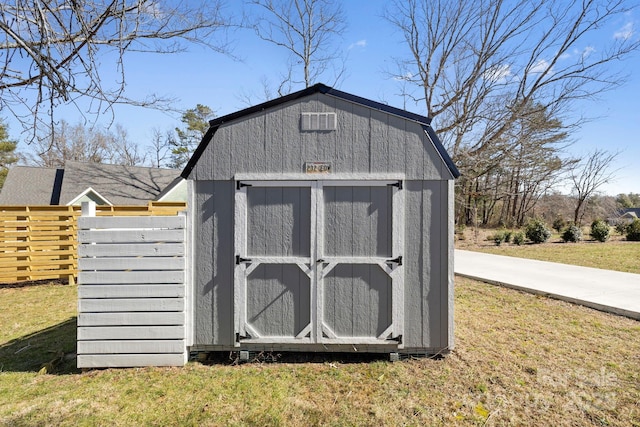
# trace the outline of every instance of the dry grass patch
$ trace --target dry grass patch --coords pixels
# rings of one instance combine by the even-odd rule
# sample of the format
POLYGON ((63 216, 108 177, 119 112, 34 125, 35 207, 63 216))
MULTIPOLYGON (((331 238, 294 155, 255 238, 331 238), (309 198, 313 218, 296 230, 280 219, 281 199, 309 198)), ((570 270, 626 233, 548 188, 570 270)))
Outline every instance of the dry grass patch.
MULTIPOLYGON (((443 425, 585 425, 640 426, 640 322, 545 298, 458 278, 456 284, 456 330, 457 346, 454 352, 442 360, 420 359, 397 362, 375 361, 354 363, 328 358, 318 363, 253 363, 242 365, 223 363, 208 365, 193 362, 184 368, 110 369, 79 373, 68 367, 60 367, 56 374, 37 374, 37 362, 32 360, 33 369, 5 369, 0 374, 0 425, 198 425, 336 425, 443 425)), ((0 361, 19 357, 2 351, 13 344, 4 343, 0 349, 0 361)), ((40 304, 41 317, 47 317, 48 303, 40 304)), ((16 295, 2 294, 3 298, 21 299, 16 295)), ((68 288, 63 288, 69 298, 76 298, 68 288)))

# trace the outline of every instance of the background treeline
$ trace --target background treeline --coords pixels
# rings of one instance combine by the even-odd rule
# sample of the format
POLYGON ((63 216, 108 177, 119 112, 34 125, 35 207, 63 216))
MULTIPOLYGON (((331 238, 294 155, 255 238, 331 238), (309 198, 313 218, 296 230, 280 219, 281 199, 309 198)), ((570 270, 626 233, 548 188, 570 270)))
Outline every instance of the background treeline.
MULTIPOLYGON (((505 221, 503 214, 508 204, 501 200, 493 203, 493 209, 490 213, 481 209, 479 225, 491 228, 499 227, 516 228, 526 225, 531 218, 540 218, 551 228, 556 221, 561 220, 565 225, 573 223, 575 204, 575 197, 557 192, 550 192, 539 197, 532 205, 521 222, 513 222, 505 221)), ((636 193, 613 195, 597 195, 590 198, 584 209, 584 214, 582 220, 582 225, 588 225, 597 220, 615 220, 625 208, 640 208, 640 194, 636 193)))
MULTIPOLYGON (((624 60, 638 53, 640 46, 632 17, 639 5, 617 0, 567 1, 563 0, 463 1, 392 0, 380 3, 380 18, 386 22, 390 37, 397 37, 398 47, 389 58, 379 58, 386 69, 379 78, 396 81, 405 108, 429 117, 462 175, 456 183, 456 224, 520 226, 537 215, 562 216, 579 225, 595 217, 609 217, 615 208, 598 196, 603 185, 613 180, 618 153, 599 148, 587 154, 574 149, 573 132, 588 119, 579 113, 602 93, 620 87, 625 80, 624 60), (546 207, 548 199, 558 201, 552 212, 546 207), (556 192, 570 194, 563 199, 556 192)), ((0 17, 0 65, 4 71, 0 85, 0 112, 13 117, 29 145, 29 153, 17 154, 3 127, 0 166, 3 172, 20 158, 32 164, 53 167, 72 160, 182 168, 213 117, 216 109, 201 104, 185 111, 176 111, 177 100, 158 93, 132 99, 127 91, 128 58, 138 54, 173 55, 198 46, 211 54, 212 71, 218 54, 238 59, 258 45, 279 58, 278 67, 265 67, 267 75, 255 76, 262 84, 262 93, 237 93, 251 105, 322 82, 339 89, 349 71, 344 35, 350 23, 341 0, 250 0, 228 3, 218 0, 183 2, 116 2, 59 0, 44 9, 39 1, 8 2, 0 17), (181 114, 182 127, 154 130, 151 141, 130 141, 124 128, 101 129, 95 125, 100 117, 111 116, 117 124, 114 107, 121 104, 181 114), (59 117, 59 106, 75 107, 81 120, 75 124, 59 117), (253 41, 233 47, 229 41, 241 31, 253 41), (115 70, 118 79, 106 77, 115 70)))

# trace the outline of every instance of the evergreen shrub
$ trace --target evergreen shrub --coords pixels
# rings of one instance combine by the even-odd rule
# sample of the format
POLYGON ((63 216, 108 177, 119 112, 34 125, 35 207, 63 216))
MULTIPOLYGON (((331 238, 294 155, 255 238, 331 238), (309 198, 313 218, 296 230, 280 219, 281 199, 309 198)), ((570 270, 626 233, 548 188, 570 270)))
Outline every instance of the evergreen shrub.
POLYGON ((626 233, 626 240, 631 241, 640 241, 640 219, 635 219, 632 223, 627 226, 626 233))
POLYGON ((591 225, 591 230, 590 234, 592 238, 600 242, 604 242, 609 239, 610 235, 610 228, 608 224, 602 220, 595 220, 591 225))
POLYGON ((617 233, 622 236, 626 234, 626 229, 627 231, 628 223, 624 220, 620 219, 616 221, 614 226, 617 233))
POLYGON ((534 218, 529 221, 525 228, 525 234, 528 239, 537 244, 546 242, 551 236, 551 232, 543 220, 538 218, 534 218))
POLYGON ((559 233, 564 229, 567 224, 567 223, 563 218, 559 217, 555 219, 552 225, 552 228, 558 233, 559 233))
POLYGON ((519 232, 514 233, 513 238, 513 242, 514 244, 519 246, 523 244, 525 239, 525 236, 523 232, 521 231, 517 231, 519 232))
POLYGON ((574 225, 571 225, 565 229, 561 236, 562 240, 566 243, 567 242, 571 242, 576 243, 582 240, 582 232, 580 228, 574 225))

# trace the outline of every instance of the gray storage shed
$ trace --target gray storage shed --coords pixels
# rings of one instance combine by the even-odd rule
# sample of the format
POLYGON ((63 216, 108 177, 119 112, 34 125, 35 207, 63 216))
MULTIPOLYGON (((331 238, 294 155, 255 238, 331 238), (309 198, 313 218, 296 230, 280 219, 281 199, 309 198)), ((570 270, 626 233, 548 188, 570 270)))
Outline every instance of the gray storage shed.
POLYGON ((189 182, 193 263, 189 302, 192 328, 186 339, 192 351, 264 350, 283 351, 345 351, 431 354, 445 352, 453 348, 453 222, 454 180, 459 173, 429 123, 431 119, 317 84, 307 89, 210 121, 210 128, 181 175, 189 182))

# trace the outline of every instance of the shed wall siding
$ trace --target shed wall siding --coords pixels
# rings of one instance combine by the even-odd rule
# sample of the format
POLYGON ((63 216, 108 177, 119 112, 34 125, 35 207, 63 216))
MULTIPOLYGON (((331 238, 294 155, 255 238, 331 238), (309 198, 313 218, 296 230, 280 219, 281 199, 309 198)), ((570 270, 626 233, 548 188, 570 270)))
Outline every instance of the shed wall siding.
POLYGON ((202 344, 232 346, 234 341, 233 326, 233 269, 234 265, 233 230, 234 182, 230 181, 196 181, 193 208, 195 212, 195 252, 194 256, 195 280, 194 286, 195 306, 195 323, 194 344, 202 344))
POLYGON ((451 174, 420 124, 403 118, 324 94, 317 94, 220 126, 194 168, 190 178, 197 180, 231 180, 237 173, 301 173, 305 162, 331 162, 333 173, 376 173, 389 172, 404 173, 409 180, 431 180, 452 179, 451 174), (300 130, 301 112, 337 112, 337 131, 323 131, 304 132, 300 130))
MULTIPOLYGON (((404 352, 439 351, 452 345, 453 261, 451 215, 453 181, 430 180, 405 180, 405 244, 404 261, 405 269, 404 352)), ((192 206, 195 211, 195 336, 194 343, 196 347, 224 350, 233 349, 235 338, 233 332, 234 315, 233 310, 234 226, 233 221, 235 181, 200 180, 195 182, 195 192, 192 206)), ((346 335, 357 334, 371 334, 383 330, 390 314, 386 311, 364 316, 367 324, 344 318, 345 313, 330 311, 330 323, 346 335)), ((294 334, 307 320, 307 312, 296 312, 298 317, 290 319, 287 325, 277 326, 294 328, 290 330, 268 330, 269 334, 294 334)), ((336 281, 346 281, 339 270, 327 282, 328 290, 326 298, 333 298, 336 289, 344 290, 336 281)), ((376 232, 380 238, 376 251, 387 251, 384 241, 386 232, 375 222, 376 232)), ((370 292, 357 282, 349 296, 361 300, 357 292, 370 292)), ((267 325, 279 315, 275 312, 262 314, 270 318, 256 320, 261 325, 267 325)), ((381 286, 372 293, 388 302, 387 287, 381 286)), ((275 344, 274 349, 311 350, 313 346, 291 346, 279 347, 275 344)), ((256 280, 263 280, 263 272, 257 272, 256 280)), ((307 295, 298 295, 302 300, 307 301, 307 295)), ((369 301, 371 306, 378 306, 377 301, 369 301)), ((358 275, 368 276, 376 272, 358 275)))
POLYGON ((405 244, 406 258, 405 283, 405 348, 421 348, 426 347, 447 348, 449 331, 447 320, 451 308, 448 303, 450 290, 448 284, 449 274, 441 267, 452 262, 452 252, 448 249, 452 243, 446 226, 449 204, 448 181, 408 181, 406 185, 407 192, 405 228, 406 235, 405 244))

